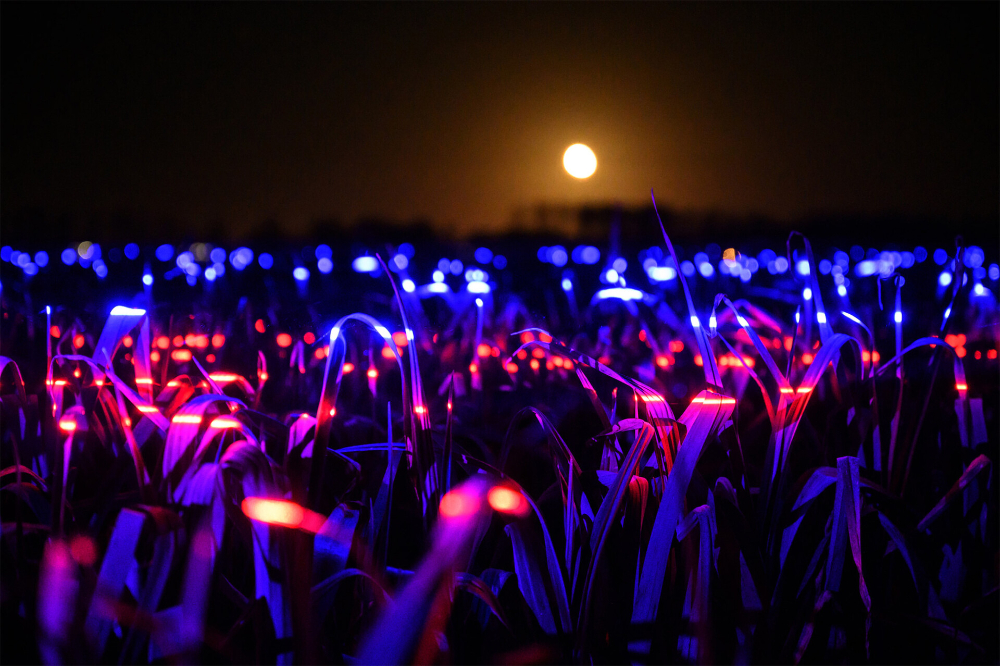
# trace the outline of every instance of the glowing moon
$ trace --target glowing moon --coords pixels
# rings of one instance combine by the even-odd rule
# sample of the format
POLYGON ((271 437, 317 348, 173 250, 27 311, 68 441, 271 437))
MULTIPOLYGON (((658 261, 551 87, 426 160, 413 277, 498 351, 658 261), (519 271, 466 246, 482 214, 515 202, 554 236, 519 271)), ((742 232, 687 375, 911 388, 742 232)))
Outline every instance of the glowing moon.
POLYGON ((588 146, 579 143, 570 146, 564 153, 563 162, 566 171, 572 176, 579 179, 584 179, 589 177, 595 172, 597 165, 597 160, 595 154, 588 146))

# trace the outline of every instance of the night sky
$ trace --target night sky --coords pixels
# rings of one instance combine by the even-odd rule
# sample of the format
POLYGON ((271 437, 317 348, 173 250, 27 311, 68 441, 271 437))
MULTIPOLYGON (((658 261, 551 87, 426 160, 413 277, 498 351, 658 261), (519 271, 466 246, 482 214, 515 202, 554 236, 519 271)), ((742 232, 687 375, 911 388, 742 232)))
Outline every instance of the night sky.
POLYGON ((916 215, 995 220, 1000 204, 999 4, 475 4, 61 4, 1 3, 0 219, 23 220, 26 210, 47 219, 120 215, 174 221, 178 230, 218 227, 236 234, 272 218, 286 234, 306 233, 316 219, 425 218, 448 233, 502 232, 517 210, 541 203, 646 205, 651 187, 669 208, 791 219, 811 213, 916 215), (594 177, 578 182, 563 171, 564 148, 578 141, 593 147, 600 164, 594 177))

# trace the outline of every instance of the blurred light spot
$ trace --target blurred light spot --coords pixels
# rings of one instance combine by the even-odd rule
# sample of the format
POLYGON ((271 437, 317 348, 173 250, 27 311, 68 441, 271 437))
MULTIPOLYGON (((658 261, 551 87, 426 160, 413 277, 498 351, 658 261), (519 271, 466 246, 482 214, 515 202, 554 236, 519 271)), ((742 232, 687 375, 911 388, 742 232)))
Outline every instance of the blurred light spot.
POLYGON ((355 367, 353 363, 349 362, 345 362, 342 367, 342 371, 344 374, 348 374, 354 371, 355 367))
POLYGON ((202 421, 202 416, 195 414, 176 414, 171 418, 171 423, 179 424, 200 425, 202 421))
POLYGON ((171 358, 176 362, 186 362, 191 360, 192 356, 192 352, 187 349, 175 349, 171 354, 171 358))
POLYGON ((402 285, 404 292, 411 293, 415 291, 416 287, 415 283, 410 279, 407 278, 402 281, 402 285))
POLYGON ((263 319, 257 319, 254 326, 256 331, 261 334, 265 332, 265 325, 263 319))
POLYGON ((326 244, 321 244, 316 247, 314 252, 315 258, 318 260, 326 258, 327 259, 332 259, 332 250, 330 246, 326 244))
MULTIPOLYGON (((274 262, 273 257, 270 253, 264 252, 258 256, 258 263, 262 269, 268 270, 272 268, 274 262)), ((236 267, 239 269, 239 266, 233 265, 236 267)))
POLYGON ((248 497, 243 500, 241 507, 244 514, 250 519, 269 524, 293 528, 298 528, 302 523, 305 516, 305 512, 302 507, 295 503, 287 500, 280 500, 255 497, 248 497))
POLYGON ((495 486, 489 492, 487 497, 489 505, 495 510, 499 512, 513 514, 519 516, 525 516, 528 512, 528 505, 521 493, 509 488, 501 486, 495 486))
POLYGON ((378 375, 378 371, 374 368, 370 368, 367 372, 367 376, 371 379, 375 379, 378 375))
POLYGON ((92 566, 97 561, 97 553, 95 545, 93 541, 90 537, 83 535, 78 535, 73 537, 70 543, 70 552, 74 560, 80 565, 86 567, 92 566))
POLYGON ((309 271, 306 267, 298 266, 293 271, 293 276, 296 281, 303 282, 309 279, 309 271))
POLYGON ((946 271, 940 274, 938 280, 939 286, 946 287, 950 285, 952 281, 952 274, 946 271))
POLYGON ((332 271, 333 267, 333 263, 328 257, 323 257, 318 260, 317 265, 317 269, 323 274, 328 274, 332 271))
POLYGON ((948 253, 943 249, 939 248, 934 251, 933 258, 935 264, 940 266, 944 264, 948 259, 948 253))
POLYGON ((507 266, 507 262, 506 258, 502 255, 496 255, 493 260, 493 266, 499 270, 503 270, 507 266))
POLYGON ((493 258, 493 252, 489 249, 485 247, 481 247, 476 250, 474 255, 477 262, 481 264, 486 264, 491 262, 493 258))
POLYGON ((461 275, 463 271, 464 266, 462 262, 458 259, 453 259, 450 264, 450 272, 454 275, 461 275))
POLYGON ((462 488, 452 490, 445 494, 440 503, 439 507, 439 511, 441 515, 447 518, 458 518, 473 515, 479 510, 480 502, 478 498, 462 488))
POLYGON ((290 346, 292 342, 292 338, 290 334, 286 333, 279 333, 276 337, 276 341, 279 347, 286 348, 290 346))
POLYGON ((81 334, 76 334, 73 339, 73 343, 74 347, 78 349, 83 347, 85 343, 85 337, 81 334))
POLYGON ((490 293, 491 289, 488 283, 478 281, 474 281, 467 284, 467 288, 470 293, 481 294, 486 294, 490 293))

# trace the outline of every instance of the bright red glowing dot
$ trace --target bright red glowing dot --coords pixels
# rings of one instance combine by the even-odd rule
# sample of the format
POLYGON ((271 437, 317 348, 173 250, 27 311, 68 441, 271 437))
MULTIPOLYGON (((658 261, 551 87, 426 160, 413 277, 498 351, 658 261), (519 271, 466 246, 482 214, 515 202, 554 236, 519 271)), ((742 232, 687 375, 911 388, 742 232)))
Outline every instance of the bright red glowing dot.
POLYGON ((394 342, 398 347, 402 348, 407 346, 409 341, 405 332, 401 331, 397 331, 392 334, 392 338, 394 342))
POLYGON ((132 337, 128 335, 127 335, 122 338, 122 343, 126 348, 130 348, 132 347, 134 342, 132 337))
POLYGON ((354 371, 355 367, 353 363, 345 362, 342 367, 342 371, 344 374, 348 374, 354 371))
POLYGON ((527 358, 527 351, 522 349, 523 350, 518 351, 516 355, 518 359, 519 359, 523 360, 527 358))
POLYGON ((960 358, 964 358, 967 354, 967 350, 962 346, 958 346, 955 350, 956 355, 960 358))
POLYGON ((216 357, 215 355, 210 353, 206 357, 206 361, 210 363, 214 363, 216 361, 216 357))
POLYGON ((195 336, 195 346, 200 349, 206 349, 209 345, 209 337, 203 334, 199 334, 195 336))
POLYGON ((235 418, 222 416, 214 418, 209 427, 220 429, 233 429, 241 427, 241 423, 235 418))
POLYGON ((265 325, 262 319, 258 319, 255 323, 255 330, 261 334, 265 332, 265 325))
POLYGON ((303 337, 303 341, 307 344, 312 345, 315 341, 315 335, 311 332, 306 332, 303 337))
POLYGON ((990 349, 987 353, 987 358, 990 359, 997 359, 998 355, 998 353, 996 349, 990 349))
POLYGON ((684 343, 679 340, 674 340, 669 343, 668 348, 670 352, 677 353, 684 351, 684 343))
POLYGON ((314 352, 314 357, 318 360, 323 359, 326 355, 326 347, 318 347, 314 352))
POLYGON ((696 355, 694 359, 695 365, 701 367, 704 365, 704 361, 701 355, 699 354, 697 355, 696 355))
POLYGON ((60 338, 61 337, 61 333, 60 329, 57 325, 53 325, 50 329, 50 333, 52 337, 56 338, 60 338))
POLYGON ((785 337, 783 341, 784 347, 786 351, 791 351, 793 341, 792 337, 785 337))
POLYGON ((420 414, 425 414, 427 411, 425 407, 419 405, 414 407, 414 409, 415 413, 420 414))
POLYGON ((222 347, 225 343, 225 334, 217 333, 212 336, 211 340, 212 346, 218 348, 222 347))
POLYGON ((277 335, 276 339, 278 346, 284 348, 289 347, 292 343, 292 338, 290 334, 286 333, 281 333, 277 335))
POLYGON ((491 507, 498 512, 522 515, 527 512, 527 503, 520 493, 507 487, 500 486, 496 486, 489 491, 487 499, 491 507))
POLYGON ((188 333, 184 338, 184 344, 190 347, 197 347, 197 339, 195 335, 188 333))
POLYGON ((461 489, 457 489, 448 492, 442 499, 439 506, 439 510, 441 515, 447 518, 457 518, 471 515, 478 511, 480 503, 478 498, 461 489))
POLYGON ((979 351, 977 350, 974 355, 974 356, 976 360, 980 360, 982 357, 981 351, 979 351))
POLYGON ((150 358, 152 362, 159 362, 160 360, 160 356, 159 352, 154 350, 150 353, 150 358))
POLYGON ((533 349, 531 354, 533 358, 540 359, 545 358, 545 351, 541 348, 535 347, 537 348, 533 349))
POLYGON ((329 410, 329 416, 332 417, 336 416, 336 409, 337 408, 333 407, 329 410))
POLYGON ((384 345, 381 351, 381 355, 384 359, 389 360, 395 359, 395 355, 391 347, 384 345))
POLYGON ((540 365, 538 360, 536 359, 531 359, 529 365, 531 369, 536 371, 539 369, 540 365))
POLYGON ((76 368, 73 372, 73 376, 76 378, 80 378, 82 373, 81 372, 80 368, 76 368))
POLYGON ((487 357, 491 355, 491 346, 485 343, 481 343, 477 348, 477 352, 478 356, 483 358, 487 357))
POLYGON ((647 333, 644 329, 639 331, 638 337, 640 341, 646 341, 647 337, 647 333))
POLYGON ((184 345, 185 341, 184 337, 177 335, 172 339, 173 347, 180 347, 184 345))
POLYGON ((661 368, 665 368, 669 366, 669 358, 664 355, 660 355, 656 357, 656 365, 661 368))
POLYGON ((472 373, 476 373, 478 372, 478 368, 477 364, 473 363, 469 365, 469 371, 472 373))
POLYGON ((73 339, 73 343, 74 347, 78 349, 83 347, 85 343, 85 337, 81 334, 76 334, 73 339))
POLYGON ((956 389, 960 391, 964 391, 968 389, 968 388, 967 384, 963 383, 956 383, 956 389))
POLYGON ((531 331, 526 331, 521 334, 520 339, 522 343, 526 343, 534 341, 535 337, 531 331))
POLYGON ((512 361, 506 363, 506 370, 510 373, 516 373, 518 370, 518 365, 512 361))
POLYGON ((814 361, 814 357, 811 353, 807 353, 802 355, 802 360, 804 364, 809 365, 814 361))
POLYGON ((171 358, 176 362, 186 362, 191 360, 192 354, 190 350, 186 349, 175 349, 171 354, 171 358))
POLYGON ((292 501, 252 497, 248 497, 243 500, 241 507, 244 514, 251 519, 270 524, 293 528, 298 527, 302 524, 305 514, 302 507, 292 501))
POLYGON ((96 562, 97 556, 96 548, 92 539, 86 536, 78 535, 71 540, 70 547, 70 552, 73 558, 81 565, 87 567, 92 565, 96 562))
POLYGON ((370 368, 367 372, 367 376, 372 379, 376 379, 378 375, 378 371, 374 368, 370 368))
POLYGON ((557 356, 553 358, 552 362, 554 366, 562 368, 563 367, 565 362, 563 358, 561 357, 557 356))
POLYGON ((878 352, 874 351, 872 354, 872 361, 876 363, 880 360, 880 356, 878 352))
POLYGON ((494 358, 499 357, 500 353, 500 349, 498 348, 493 348, 492 347, 491 354, 494 358))
POLYGON ((165 350, 169 348, 170 344, 170 339, 166 336, 159 336, 156 340, 156 347, 165 350))
POLYGON ((66 432, 74 432, 77 428, 76 420, 71 417, 66 417, 59 420, 59 428, 66 432))

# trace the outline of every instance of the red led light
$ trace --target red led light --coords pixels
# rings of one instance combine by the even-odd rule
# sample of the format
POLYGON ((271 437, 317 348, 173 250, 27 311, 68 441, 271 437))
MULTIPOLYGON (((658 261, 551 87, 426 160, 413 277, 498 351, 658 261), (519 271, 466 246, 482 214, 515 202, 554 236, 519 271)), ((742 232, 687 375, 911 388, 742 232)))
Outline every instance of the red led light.
POLYGON ((76 334, 73 339, 73 346, 78 349, 83 347, 85 343, 85 337, 81 334, 76 334))
POLYGON ((150 358, 152 362, 159 362, 161 357, 160 356, 159 352, 154 350, 150 353, 150 358))
POLYGON ((59 338, 61 337, 61 333, 60 329, 57 325, 53 325, 50 329, 50 335, 55 338, 59 338))
POLYGON ((506 362, 506 370, 510 373, 516 373, 518 370, 518 365, 512 361, 506 362))
POLYGON ((256 331, 261 334, 265 332, 265 325, 262 319, 257 319, 254 326, 256 331))
POLYGON ((174 349, 171 354, 171 358, 176 362, 183 362, 190 361, 192 357, 191 351, 187 349, 174 349))
POLYGON ((408 339, 406 333, 402 331, 397 331, 392 334, 392 339, 396 346, 402 348, 408 346, 408 339))
POLYGON ((477 348, 477 353, 479 357, 483 358, 487 357, 491 355, 491 346, 485 343, 481 343, 477 348))
POLYGON ((512 514, 520 516, 527 515, 529 508, 528 503, 520 493, 510 488, 502 486, 495 486, 489 492, 487 498, 489 505, 498 512, 512 514))
POLYGON ((374 368, 370 368, 367 372, 367 376, 371 379, 375 379, 378 375, 378 371, 374 368))
POLYGON ((315 335, 311 332, 306 332, 303 337, 303 341, 307 344, 312 345, 315 341, 315 335))
POLYGON ((77 428, 76 420, 71 417, 65 417, 59 420, 59 425, 60 429, 66 432, 74 432, 77 428))
POLYGON ((170 339, 166 336, 159 336, 156 340, 156 346, 160 349, 165 350, 169 348, 170 344, 170 339))
POLYGON ((449 492, 442 498, 439 507, 440 514, 444 517, 449 518, 456 518, 469 516, 475 513, 479 510, 480 503, 478 498, 461 489, 457 489, 449 492))
POLYGON ((281 333, 276 336, 276 341, 279 347, 285 348, 289 347, 292 343, 292 338, 290 334, 286 333, 281 333))
POLYGON ((174 347, 179 347, 183 346, 185 342, 184 337, 180 336, 181 335, 177 335, 172 339, 172 343, 174 347))
POLYGON ((381 351, 381 356, 387 360, 391 360, 395 359, 395 354, 392 348, 386 344, 381 351))
POLYGON ((220 333, 217 333, 212 336, 211 341, 213 347, 219 348, 224 345, 226 340, 225 335, 220 333))
POLYGON ((243 500, 241 507, 244 514, 251 519, 266 523, 287 527, 297 528, 302 524, 305 513, 302 507, 292 501, 249 497, 243 500))
POLYGON ((353 363, 345 362, 343 365, 342 370, 344 374, 348 374, 354 371, 355 367, 353 363))
POLYGON ((130 348, 132 347, 134 342, 132 337, 128 335, 127 335, 122 338, 122 343, 126 348, 130 348))

